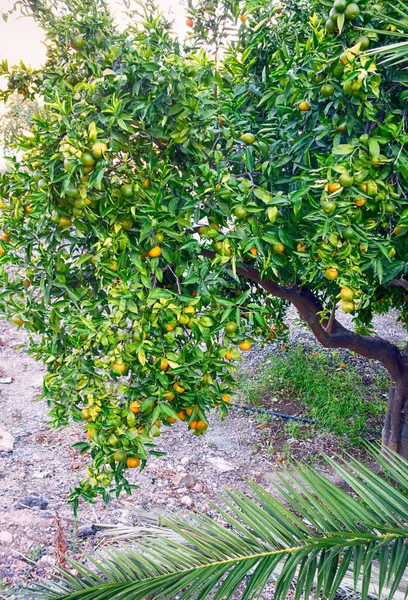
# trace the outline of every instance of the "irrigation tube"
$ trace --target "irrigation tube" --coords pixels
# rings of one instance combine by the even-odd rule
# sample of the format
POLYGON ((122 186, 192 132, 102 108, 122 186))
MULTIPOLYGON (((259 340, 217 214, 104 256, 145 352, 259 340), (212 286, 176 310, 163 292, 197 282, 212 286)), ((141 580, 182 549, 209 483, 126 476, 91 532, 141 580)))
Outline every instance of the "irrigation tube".
MULTIPOLYGON (((268 414, 276 418, 281 418, 287 420, 292 420, 309 424, 315 424, 319 422, 312 419, 308 419, 304 417, 299 417, 282 413, 275 412, 269 409, 252 407, 251 406, 235 403, 231 403, 230 406, 234 408, 240 409, 246 412, 259 413, 264 414, 268 414)), ((361 433, 365 433, 371 435, 377 436, 381 436, 381 432, 370 430, 360 430, 361 433)))

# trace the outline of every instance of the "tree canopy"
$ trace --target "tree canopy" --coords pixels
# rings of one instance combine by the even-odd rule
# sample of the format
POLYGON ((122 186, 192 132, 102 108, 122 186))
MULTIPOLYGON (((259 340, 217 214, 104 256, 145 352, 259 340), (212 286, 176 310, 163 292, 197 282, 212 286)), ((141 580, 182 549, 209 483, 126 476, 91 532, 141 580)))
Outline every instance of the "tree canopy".
POLYGON ((372 315, 396 308, 398 320, 405 320, 408 213, 407 206, 408 156, 404 146, 407 136, 407 77, 402 65, 381 64, 369 51, 385 43, 390 33, 408 31, 401 3, 362 1, 357 6, 344 0, 272 3, 264 1, 208 0, 190 3, 187 24, 192 32, 184 44, 175 38, 168 23, 150 1, 130 12, 128 28, 120 33, 103 0, 30 3, 23 3, 47 32, 48 62, 38 71, 2 64, 1 73, 8 77, 8 90, 1 93, 5 101, 14 90, 28 98, 40 95, 44 106, 36 113, 30 133, 17 135, 16 145, 23 158, 12 158, 0 182, 3 234, 0 248, 3 288, 0 296, 2 312, 29 332, 31 352, 48 366, 44 386, 54 425, 67 425, 70 418, 85 422, 87 439, 76 445, 93 460, 71 500, 130 489, 125 469, 144 465, 162 428, 182 419, 195 435, 205 434, 208 410, 217 406, 225 415, 234 381, 235 362, 254 344, 285 336, 284 311, 291 302, 323 346, 347 348, 384 363, 393 381, 383 438, 386 445, 408 456, 408 425, 405 420, 407 358, 397 346, 373 336, 372 315), (349 330, 336 319, 336 310, 353 314, 355 331, 349 330))

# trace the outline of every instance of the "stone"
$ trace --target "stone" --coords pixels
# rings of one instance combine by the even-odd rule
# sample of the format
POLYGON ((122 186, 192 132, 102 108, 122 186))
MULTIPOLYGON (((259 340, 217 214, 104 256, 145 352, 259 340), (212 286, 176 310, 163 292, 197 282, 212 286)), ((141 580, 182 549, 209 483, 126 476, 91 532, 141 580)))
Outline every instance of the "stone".
POLYGON ((172 480, 172 484, 176 487, 182 487, 186 485, 186 481, 188 476, 187 473, 183 471, 178 473, 174 476, 172 480))
POLYGON ((97 533, 97 529, 94 524, 90 524, 92 525, 85 525, 78 528, 78 537, 81 538, 86 538, 94 535, 97 533))
POLYGON ((17 505, 16 505, 18 509, 33 508, 38 508, 41 510, 45 510, 48 506, 48 502, 44 499, 39 497, 29 496, 21 498, 17 501, 17 505))
POLYGON ((235 470, 235 466, 232 464, 227 462, 224 458, 220 457, 210 457, 209 456, 208 461, 210 463, 221 473, 230 471, 235 470))
POLYGON ((251 474, 253 478, 257 480, 261 479, 262 475, 262 473, 258 471, 252 471, 251 474))
POLYGON ((193 491, 198 493, 203 491, 203 486, 201 482, 197 482, 192 489, 193 491))
POLYGON ((12 543, 13 539, 13 537, 11 533, 7 531, 0 531, 0 546, 5 545, 9 545, 12 543))
POLYGON ((180 499, 180 503, 188 508, 190 508, 193 504, 193 500, 188 496, 184 496, 180 499))
POLYGON ((0 428, 0 452, 6 452, 8 453, 13 451, 15 438, 14 440, 14 438, 11 434, 4 430, 5 429, 0 428))
POLYGON ((189 462, 189 458, 187 457, 183 457, 180 461, 180 465, 186 466, 189 462))

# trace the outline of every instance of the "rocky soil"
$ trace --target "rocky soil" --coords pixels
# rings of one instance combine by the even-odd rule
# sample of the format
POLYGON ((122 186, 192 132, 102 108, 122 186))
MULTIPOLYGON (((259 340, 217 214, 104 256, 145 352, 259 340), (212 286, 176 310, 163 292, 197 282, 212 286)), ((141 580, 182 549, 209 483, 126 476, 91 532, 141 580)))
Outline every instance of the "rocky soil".
MULTIPOLYGON (((302 440, 287 439, 282 421, 266 422, 255 415, 232 410, 224 422, 215 414, 211 417, 211 426, 204 437, 198 438, 186 432, 183 422, 167 429, 159 439, 159 449, 166 451, 168 455, 151 460, 143 473, 132 473, 132 479, 140 488, 130 497, 124 497, 105 506, 101 502, 94 505, 81 504, 77 520, 73 518, 72 508, 67 503, 69 492, 83 471, 84 459, 70 446, 84 437, 81 428, 75 425, 69 429, 51 430, 47 424, 47 404, 45 400, 36 401, 42 390, 43 368, 28 356, 24 348, 26 334, 3 321, 0 325, 0 378, 13 378, 12 384, 0 383, 0 448, 5 448, 0 454, 0 598, 17 598, 17 590, 34 579, 48 575, 61 550, 61 539, 66 541, 68 557, 79 558, 84 550, 92 552, 105 543, 91 526, 95 524, 137 524, 136 509, 147 517, 159 511, 199 510, 212 514, 209 501, 223 495, 223 490, 235 487, 243 489, 247 478, 255 479, 271 489, 275 472, 285 461, 288 455, 279 452, 275 441, 284 439, 295 457, 306 457, 324 451, 329 454, 337 450, 337 440, 328 434, 314 435, 302 440)), ((378 320, 375 324, 379 334, 395 342, 403 341, 404 335, 391 314, 378 320)), ((272 344, 265 348, 254 348, 246 356, 242 367, 249 375, 257 370, 262 359, 279 350, 272 344)), ((316 344, 309 332, 297 325, 293 314, 289 344, 303 343, 312 347, 316 344)), ((368 365, 362 360, 362 370, 368 365)))

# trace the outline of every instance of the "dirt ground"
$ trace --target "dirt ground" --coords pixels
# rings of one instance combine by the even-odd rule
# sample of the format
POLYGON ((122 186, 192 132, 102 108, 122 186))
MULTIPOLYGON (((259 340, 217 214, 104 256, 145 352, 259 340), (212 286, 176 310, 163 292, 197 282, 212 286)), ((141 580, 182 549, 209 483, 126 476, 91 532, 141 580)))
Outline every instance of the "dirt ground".
MULTIPOLYGON (((285 435, 282 421, 267 424, 256 416, 233 410, 223 422, 215 413, 211 419, 211 426, 204 437, 198 438, 185 431, 185 424, 181 423, 165 430, 158 442, 158 448, 167 452, 166 456, 152 459, 143 473, 132 473, 131 480, 140 487, 132 496, 113 501, 106 507, 101 503, 80 505, 77 522, 73 517, 71 506, 67 504, 68 493, 82 473, 85 460, 70 446, 84 437, 81 428, 77 425, 68 429, 51 430, 47 424, 47 404, 45 400, 36 401, 42 390, 43 368, 26 354, 24 347, 27 334, 4 322, 0 322, 0 377, 13 377, 13 384, 0 384, 0 427, 14 437, 14 449, 11 453, 0 452, 0 597, 15 597, 12 592, 35 578, 49 574, 56 557, 57 515, 59 515, 67 545, 67 555, 78 559, 84 550, 92 551, 105 542, 98 536, 81 537, 82 531, 79 527, 95 524, 135 524, 136 518, 132 508, 136 508, 148 515, 160 511, 201 510, 211 515, 212 509, 208 501, 217 498, 226 489, 233 487, 244 489, 247 478, 254 479, 271 489, 275 470, 281 468, 285 455, 270 451, 274 438, 281 439, 285 435), (36 498, 40 507, 26 507, 27 497, 36 498)), ((323 451, 330 454, 337 450, 336 440, 328 434, 317 435, 313 433, 309 439, 285 441, 292 445, 293 456, 313 455, 323 451)), ((376 322, 378 333, 393 341, 401 342, 405 337, 392 315, 387 315, 376 322)), ((261 359, 275 351, 273 345, 266 348, 250 350, 242 366, 249 374, 257 369, 261 359)), ((309 332, 294 325, 291 330, 290 343, 315 344, 309 332)))

